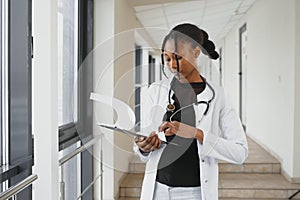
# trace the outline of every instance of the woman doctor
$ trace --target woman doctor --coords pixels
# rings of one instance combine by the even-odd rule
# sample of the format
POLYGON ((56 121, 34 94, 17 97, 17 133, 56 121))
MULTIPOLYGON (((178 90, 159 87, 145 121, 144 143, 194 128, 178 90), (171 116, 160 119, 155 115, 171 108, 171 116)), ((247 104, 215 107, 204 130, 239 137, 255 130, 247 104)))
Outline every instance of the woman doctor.
POLYGON ((154 83, 149 87, 147 100, 148 104, 147 108, 152 107, 152 110, 146 111, 148 115, 148 126, 141 130, 151 132, 148 137, 136 137, 134 149, 141 159, 147 161, 141 196, 141 200, 171 200, 175 199, 208 200, 218 200, 218 159, 237 164, 242 164, 248 156, 248 148, 245 134, 240 121, 236 113, 228 104, 225 98, 224 90, 220 87, 209 83, 198 71, 197 62, 198 56, 202 53, 216 60, 219 56, 212 41, 208 40, 208 34, 193 24, 184 23, 176 26, 165 36, 162 46, 162 63, 172 72, 172 76, 159 82, 154 83), (165 108, 163 113, 159 108, 165 108))

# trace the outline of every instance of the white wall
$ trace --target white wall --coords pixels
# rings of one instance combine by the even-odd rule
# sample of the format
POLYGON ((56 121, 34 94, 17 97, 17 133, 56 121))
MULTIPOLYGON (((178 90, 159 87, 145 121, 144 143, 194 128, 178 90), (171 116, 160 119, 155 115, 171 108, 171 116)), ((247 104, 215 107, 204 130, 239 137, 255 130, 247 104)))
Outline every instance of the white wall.
MULTIPOLYGON (((115 19, 114 23, 115 27, 115 56, 114 61, 115 63, 114 85, 115 83, 114 92, 114 97, 118 98, 133 108, 134 102, 134 65, 135 41, 134 30, 137 26, 136 18, 131 7, 129 6, 127 1, 119 0, 115 0, 115 19)), ((114 143, 115 147, 115 153, 114 158, 115 168, 114 181, 115 179, 114 188, 114 195, 118 197, 119 186, 124 176, 129 170, 129 161, 132 154, 132 148, 133 142, 131 137, 117 133, 115 133, 114 143)))
POLYGON ((224 66, 223 64, 224 85, 227 91, 227 97, 230 103, 231 102, 234 106, 234 107, 238 112, 238 104, 239 106, 238 98, 239 100, 238 91, 238 60, 238 32, 237 28, 234 28, 226 37, 224 41, 225 45, 226 44, 223 48, 224 54, 225 54, 223 58, 224 66))
MULTIPOLYGON (((95 0, 95 22, 94 45, 96 46, 94 52, 94 84, 95 92, 115 97, 129 105, 133 110, 134 102, 134 84, 135 50, 135 30, 142 27, 136 19, 134 11, 127 1, 121 0, 95 0)), ((124 176, 129 170, 129 164, 132 154, 133 139, 129 137, 121 134, 117 132, 113 133, 95 126, 94 129, 94 134, 97 135, 101 133, 105 133, 104 145, 104 199, 110 199, 117 198, 119 194, 119 186, 124 176)), ((106 105, 102 106, 98 103, 94 103, 94 118, 95 122, 101 122, 111 124, 115 122, 118 117, 114 111, 106 105)), ((99 146, 94 149, 97 154, 95 158, 99 158, 99 146)), ((96 174, 99 174, 99 166, 96 166, 96 174)), ((98 197, 100 192, 96 192, 98 197)), ((148 52, 147 57, 146 61, 148 61, 148 52)))
POLYGON ((32 107, 33 111, 32 122, 33 120, 32 128, 34 136, 34 152, 35 162, 33 170, 33 173, 38 175, 38 180, 33 185, 33 198, 39 200, 39 199, 48 200, 59 199, 59 189, 58 146, 58 129, 57 122, 58 110, 57 73, 57 5, 56 1, 50 0, 33 0, 33 26, 34 48, 34 54, 32 70, 32 107))
MULTIPOLYGON (((108 0, 96 0, 95 5, 95 45, 97 45, 94 55, 94 61, 95 70, 94 75, 95 81, 95 89, 97 93, 103 94, 120 99, 132 108, 134 104, 134 67, 135 39, 134 34, 136 28, 141 27, 137 21, 132 8, 129 6, 127 1, 119 0, 112 1, 108 0)), ((105 130, 100 130, 95 126, 94 133, 106 132, 104 143, 107 147, 104 147, 104 157, 107 157, 104 163, 106 169, 104 172, 105 176, 104 185, 104 199, 110 199, 117 198, 120 184, 124 176, 129 170, 129 162, 132 155, 132 147, 133 143, 132 139, 117 132, 113 133, 105 130)), ((95 110, 95 120, 111 124, 115 122, 118 117, 112 110, 106 106, 96 105, 95 110)))
POLYGON ((247 134, 252 136, 269 149, 282 161, 282 169, 290 177, 296 176, 295 170, 299 172, 300 168, 293 170, 294 162, 294 106, 295 100, 294 96, 295 88, 295 7, 295 1, 269 0, 258 0, 243 19, 239 23, 226 37, 223 42, 224 57, 224 84, 230 100, 237 110, 239 105, 238 65, 238 38, 239 28, 245 23, 247 23, 247 36, 248 34, 247 49, 248 56, 247 65, 247 77, 245 77, 247 82, 247 104, 246 108, 247 116, 247 134))
POLYGON ((295 75, 294 73, 295 79, 295 116, 294 125, 295 123, 294 132, 294 151, 295 149, 293 160, 294 158, 294 165, 293 169, 294 173, 293 172, 293 177, 298 177, 298 180, 294 180, 297 182, 300 182, 300 152, 300 144, 299 146, 300 138, 300 123, 299 125, 300 119, 300 78, 299 80, 300 72, 300 57, 296 55, 300 55, 300 36, 299 38, 300 32, 300 1, 295 0, 295 12, 296 20, 295 24, 296 28, 295 35, 296 35, 295 48, 295 75))

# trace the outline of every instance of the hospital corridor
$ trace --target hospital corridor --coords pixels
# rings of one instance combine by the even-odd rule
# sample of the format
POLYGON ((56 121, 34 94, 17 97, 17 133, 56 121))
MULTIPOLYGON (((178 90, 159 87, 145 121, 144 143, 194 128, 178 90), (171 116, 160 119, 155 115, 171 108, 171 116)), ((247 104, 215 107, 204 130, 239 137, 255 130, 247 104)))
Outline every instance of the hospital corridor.
POLYGON ((300 15, 300 0, 0 0, 0 67, 0 168, 0 200, 173 200, 177 199, 228 200, 271 200, 300 199, 300 15))

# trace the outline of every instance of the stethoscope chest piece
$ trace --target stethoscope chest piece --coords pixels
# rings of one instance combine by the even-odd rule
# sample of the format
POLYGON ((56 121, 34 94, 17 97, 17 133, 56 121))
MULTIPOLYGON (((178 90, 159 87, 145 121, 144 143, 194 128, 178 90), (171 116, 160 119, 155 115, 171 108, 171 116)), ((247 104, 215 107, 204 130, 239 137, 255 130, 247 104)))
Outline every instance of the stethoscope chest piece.
POLYGON ((166 109, 168 110, 166 111, 173 112, 175 110, 175 106, 172 104, 170 103, 168 104, 166 109))

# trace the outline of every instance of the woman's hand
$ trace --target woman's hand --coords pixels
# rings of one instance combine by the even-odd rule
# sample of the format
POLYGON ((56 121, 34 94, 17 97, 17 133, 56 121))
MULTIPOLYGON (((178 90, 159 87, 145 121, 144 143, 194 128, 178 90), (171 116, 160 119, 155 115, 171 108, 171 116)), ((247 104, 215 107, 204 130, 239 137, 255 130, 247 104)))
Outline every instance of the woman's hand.
POLYGON ((203 140, 203 134, 202 130, 196 128, 183 123, 181 123, 177 121, 170 122, 166 121, 159 127, 159 132, 164 131, 165 135, 168 136, 176 134, 177 135, 184 138, 195 138, 201 142, 202 144, 203 140))
POLYGON ((140 149, 142 151, 146 153, 153 151, 159 148, 161 144, 161 140, 159 139, 157 134, 153 131, 148 137, 136 137, 135 140, 136 143, 140 149))

